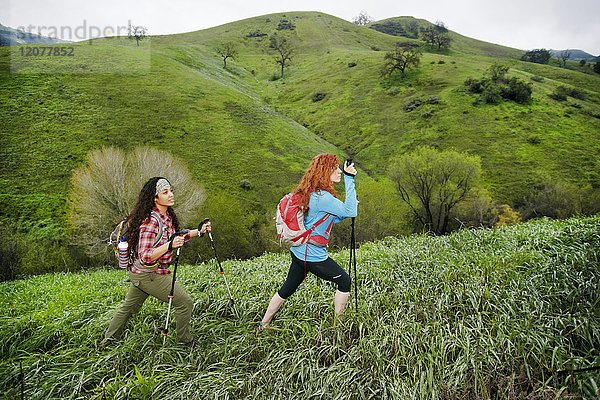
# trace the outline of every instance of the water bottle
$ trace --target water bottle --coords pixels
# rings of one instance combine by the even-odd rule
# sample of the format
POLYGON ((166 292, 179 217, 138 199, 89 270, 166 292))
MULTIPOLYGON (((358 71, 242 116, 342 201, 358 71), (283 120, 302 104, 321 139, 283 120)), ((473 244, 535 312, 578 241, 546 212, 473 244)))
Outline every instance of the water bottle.
POLYGON ((124 236, 122 236, 117 246, 118 249, 119 267, 123 268, 127 268, 129 264, 128 244, 124 236))

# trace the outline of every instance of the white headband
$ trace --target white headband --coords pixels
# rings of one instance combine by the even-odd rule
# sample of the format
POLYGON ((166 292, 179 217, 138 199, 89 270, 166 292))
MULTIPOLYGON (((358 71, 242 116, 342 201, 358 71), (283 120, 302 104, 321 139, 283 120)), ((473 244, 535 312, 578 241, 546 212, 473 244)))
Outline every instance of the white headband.
POLYGON ((157 195, 166 189, 170 188, 171 186, 169 182, 166 179, 162 178, 158 180, 156 184, 156 191, 155 195, 157 195))

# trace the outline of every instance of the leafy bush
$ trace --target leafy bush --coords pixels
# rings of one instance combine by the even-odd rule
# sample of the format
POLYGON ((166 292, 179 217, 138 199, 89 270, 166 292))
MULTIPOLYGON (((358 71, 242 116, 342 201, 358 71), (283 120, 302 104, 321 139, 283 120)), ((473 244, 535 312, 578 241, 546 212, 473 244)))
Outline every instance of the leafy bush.
POLYGON ((322 92, 316 92, 312 97, 312 101, 314 102, 318 102, 322 100, 326 97, 327 94, 322 92))
POLYGON ((423 100, 419 98, 416 98, 404 104, 403 107, 404 110, 409 112, 414 110, 419 107, 423 104, 423 100))
POLYGON ((565 86, 560 86, 556 88, 555 88, 553 92, 548 96, 551 98, 558 101, 565 101, 567 98, 567 91, 565 86))
POLYGON ((293 30, 295 29, 295 25, 293 25, 290 21, 286 19, 281 19, 276 29, 279 30, 293 30))
POLYGON ((385 21, 385 22, 373 24, 369 28, 380 32, 394 36, 398 36, 409 37, 413 38, 415 34, 407 33, 405 29, 401 23, 393 21, 385 21))
POLYGON ((547 64, 551 57, 550 51, 542 48, 543 49, 537 49, 526 52, 521 58, 522 61, 524 61, 543 64, 547 64))
POLYGON ((260 31, 262 30, 258 29, 250 33, 246 36, 250 38, 256 37, 260 37, 267 36, 267 34, 260 31))
POLYGON ((484 82, 483 89, 481 95, 484 102, 490 104, 499 104, 502 100, 502 90, 500 86, 490 81, 484 82))
POLYGON ((536 82, 543 82, 544 80, 544 78, 538 75, 534 75, 531 77, 531 81, 532 80, 536 82))
POLYGON ((502 86, 501 90, 501 94, 503 98, 508 100, 512 100, 518 103, 527 103, 531 99, 532 89, 531 85, 515 77, 513 77, 508 80, 508 84, 506 86, 502 86))
POLYGON ((354 67, 358 64, 355 62, 350 62, 349 64, 348 62, 348 67, 354 67))
POLYGON ((532 135, 527 138, 527 142, 533 145, 536 145, 541 143, 541 139, 540 137, 536 135, 532 135))
POLYGON ((240 187, 245 190, 252 190, 254 187, 250 180, 246 179, 242 179, 240 182, 240 187))
POLYGON ((434 95, 430 95, 426 101, 427 104, 439 104, 440 102, 440 100, 438 96, 434 95))
POLYGON ((526 103, 530 100, 532 92, 531 85, 518 78, 514 77, 507 80, 504 78, 504 74, 508 68, 494 64, 490 69, 491 78, 480 78, 482 79, 469 78, 465 81, 465 85, 468 91, 475 94, 481 94, 481 98, 485 103, 492 104, 499 104, 503 99, 510 100, 520 103, 526 103))
POLYGON ((388 94, 392 96, 396 96, 402 90, 399 87, 395 86, 394 86, 389 89, 388 94))

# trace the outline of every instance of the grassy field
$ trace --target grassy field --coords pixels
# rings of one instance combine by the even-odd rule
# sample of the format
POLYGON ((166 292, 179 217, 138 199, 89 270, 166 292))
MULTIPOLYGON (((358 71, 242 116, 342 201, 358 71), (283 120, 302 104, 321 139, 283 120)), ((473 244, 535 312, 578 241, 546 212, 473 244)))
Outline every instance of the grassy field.
MULTIPOLYGON (((515 206, 521 202, 527 190, 549 176, 578 185, 599 185, 598 161, 600 122, 600 80, 599 75, 518 61, 521 51, 468 38, 451 31, 452 49, 436 53, 417 40, 391 36, 318 12, 289 12, 256 17, 200 31, 176 35, 154 36, 138 45, 126 38, 108 38, 72 44, 74 57, 22 57, 22 46, 0 49, 0 105, 4 112, 0 124, 0 201, 13 211, 0 216, 16 221, 29 211, 13 206, 23 200, 41 205, 68 197, 71 175, 90 151, 107 145, 129 149, 145 144, 167 150, 188 164, 195 179, 206 186, 209 193, 226 192, 239 198, 247 209, 266 211, 292 186, 311 157, 319 152, 351 153, 371 176, 382 177, 391 158, 425 143, 444 149, 452 147, 482 156, 485 186, 494 198, 515 206), (464 90, 464 79, 480 77, 494 61, 511 66, 509 74, 533 83, 532 104, 471 105, 475 97, 464 90), (379 72, 384 54, 400 39, 421 43, 424 53, 419 70, 409 71, 406 79, 380 77, 379 72), (272 81, 279 70, 268 48, 270 36, 287 34, 297 47, 286 78, 272 81), (224 69, 214 47, 227 39, 239 44, 239 56, 224 69), (561 84, 582 89, 586 98, 558 102, 547 97, 561 84), (427 104, 409 113, 402 106, 412 99, 437 96, 438 104, 427 104), (295 30, 277 31, 278 22, 285 19, 294 24, 295 30), (241 179, 249 179, 256 189, 248 191, 239 187, 241 179), (259 29, 269 36, 252 38, 247 35, 259 29), (326 94, 322 101, 312 101, 316 93, 326 94), (544 78, 541 83, 529 80, 535 74, 544 78)), ((58 203, 56 213, 65 213, 64 202, 58 203)))
MULTIPOLYGON (((116 399, 137 398, 186 399, 274 399, 278 398, 367 399, 387 398, 442 399, 556 399, 595 398, 600 395, 598 371, 571 372, 600 365, 600 217, 562 221, 540 220, 497 230, 464 230, 442 237, 419 235, 364 244, 358 251, 359 310, 354 309, 354 296, 350 297, 350 307, 340 320, 333 320, 333 286, 310 276, 275 318, 272 333, 257 335, 253 332, 273 293, 283 283, 290 259, 284 254, 268 254, 246 261, 230 261, 223 263, 240 318, 235 318, 215 262, 181 266, 177 277, 195 301, 191 329, 200 347, 197 352, 176 346, 172 336, 163 348, 159 331, 166 315, 166 306, 151 298, 131 322, 123 340, 103 350, 96 348, 116 307, 121 303, 129 284, 123 271, 107 270, 86 273, 52 274, 0 284, 0 300, 4 306, 0 319, 0 390, 7 399, 29 398, 116 399)), ((331 255, 342 265, 347 265, 348 251, 331 255)))

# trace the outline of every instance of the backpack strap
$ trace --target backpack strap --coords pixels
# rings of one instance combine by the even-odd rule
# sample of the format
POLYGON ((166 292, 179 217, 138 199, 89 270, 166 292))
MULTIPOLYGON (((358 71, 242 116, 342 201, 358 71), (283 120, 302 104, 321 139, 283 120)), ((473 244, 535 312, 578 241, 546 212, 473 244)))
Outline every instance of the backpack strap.
POLYGON ((151 216, 154 216, 157 221, 159 225, 159 231, 157 235, 153 244, 153 248, 154 247, 158 244, 164 233, 164 229, 163 222, 160 216, 157 212, 153 210, 151 213, 151 216))

